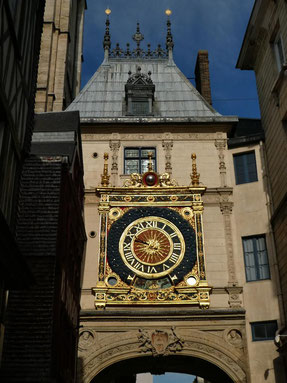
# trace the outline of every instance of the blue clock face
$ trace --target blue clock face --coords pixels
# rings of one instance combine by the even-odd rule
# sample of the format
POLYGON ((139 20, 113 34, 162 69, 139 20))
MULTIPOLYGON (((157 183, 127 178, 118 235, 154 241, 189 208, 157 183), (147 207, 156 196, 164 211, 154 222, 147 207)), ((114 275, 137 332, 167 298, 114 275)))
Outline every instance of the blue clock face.
POLYGON ((171 285, 176 284, 183 280, 184 276, 191 271, 196 261, 196 245, 194 229, 182 216, 173 210, 166 208, 142 208, 132 209, 127 212, 111 226, 108 236, 108 262, 113 271, 119 275, 123 281, 130 285, 134 282, 136 276, 142 279, 151 280, 169 278, 171 285))

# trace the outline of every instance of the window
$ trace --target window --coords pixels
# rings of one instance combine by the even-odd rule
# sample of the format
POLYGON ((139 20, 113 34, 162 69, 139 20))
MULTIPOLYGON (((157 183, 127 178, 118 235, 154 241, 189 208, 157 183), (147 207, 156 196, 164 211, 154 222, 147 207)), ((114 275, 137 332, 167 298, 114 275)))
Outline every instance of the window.
POLYGON ((234 162, 235 174, 236 184, 242 184, 247 183, 254 182, 258 180, 257 175, 255 152, 253 151, 249 151, 251 152, 247 152, 239 154, 235 154, 234 157, 234 162))
POLYGON ((151 152, 152 156, 153 170, 157 171, 156 170, 156 148, 152 147, 129 147, 124 149, 124 173, 126 174, 137 173, 141 174, 145 173, 148 169, 148 153, 151 152))
POLYGON ((261 280, 269 279, 270 277, 268 258, 266 246, 265 235, 260 235, 262 236, 258 236, 248 237, 242 238, 245 264, 246 278, 247 282, 261 280))
POLYGON ((281 71, 282 67, 285 62, 285 53, 284 51, 282 38, 280 34, 279 34, 275 40, 274 43, 274 49, 276 61, 278 69, 278 71, 281 71))
POLYGON ((132 114, 135 115, 147 115, 150 113, 149 108, 149 104, 148 100, 139 101, 137 100, 133 100, 132 103, 132 114))
POLYGON ((151 76, 151 71, 146 74, 141 73, 141 69, 138 65, 136 72, 133 75, 131 71, 128 72, 129 77, 125 86, 126 115, 137 116, 146 116, 153 115, 153 106, 154 98, 155 86, 152 81, 151 76))
POLYGON ((275 320, 273 321, 257 322, 251 323, 252 336, 252 340, 255 341, 274 340, 276 331, 277 331, 277 321, 275 320))

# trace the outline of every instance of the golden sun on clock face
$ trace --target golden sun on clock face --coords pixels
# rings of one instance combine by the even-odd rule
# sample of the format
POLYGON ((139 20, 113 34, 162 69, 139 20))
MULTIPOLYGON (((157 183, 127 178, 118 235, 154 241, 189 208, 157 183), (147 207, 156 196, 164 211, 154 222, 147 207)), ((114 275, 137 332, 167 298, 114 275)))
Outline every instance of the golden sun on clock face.
POLYGON ((135 273, 146 278, 159 278, 171 272, 182 260, 185 250, 185 245, 183 237, 179 229, 171 222, 163 218, 155 216, 150 216, 137 219, 125 228, 120 239, 119 251, 123 260, 127 267, 135 273))
POLYGON ((133 250, 135 257, 143 263, 152 265, 160 263, 164 261, 169 256, 172 249, 172 240, 167 235, 165 231, 160 229, 145 229, 133 238, 131 246, 133 250))

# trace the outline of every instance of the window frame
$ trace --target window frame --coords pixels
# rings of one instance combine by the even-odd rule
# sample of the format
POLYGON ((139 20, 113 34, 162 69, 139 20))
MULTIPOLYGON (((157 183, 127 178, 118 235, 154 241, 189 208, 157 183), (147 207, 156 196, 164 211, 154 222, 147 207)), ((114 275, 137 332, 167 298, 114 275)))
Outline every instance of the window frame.
POLYGON ((157 172, 157 150, 156 146, 126 146, 123 151, 124 163, 123 169, 125 175, 129 175, 133 173, 126 173, 126 160, 131 159, 138 160, 139 166, 139 170, 138 174, 143 174, 142 171, 141 160, 149 158, 143 157, 141 155, 142 150, 154 150, 155 154, 152 158, 154 161, 154 167, 153 171, 157 172), (137 157, 126 157, 126 150, 133 150, 131 149, 138 150, 139 150, 139 156, 137 157))
POLYGON ((242 245, 244 261, 245 269, 246 282, 254 282, 259 281, 270 280, 271 278, 270 267, 269 262, 268 251, 266 243, 266 238, 265 234, 260 234, 258 235, 246 236, 242 237, 242 245), (245 252, 244 245, 244 240, 251 240, 252 238, 253 248, 253 254, 255 269, 256 279, 249 279, 247 272, 247 268, 249 267, 247 264, 247 253, 245 252), (258 251, 256 241, 259 237, 260 238, 264 239, 265 250, 267 259, 267 264, 265 264, 268 269, 268 277, 264 278, 260 278, 260 269, 263 265, 260 264, 259 260, 258 251))
POLYGON ((246 151, 238 153, 233 153, 233 163, 234 169, 235 183, 236 185, 240 185, 254 182, 258 182, 258 175, 257 166, 256 155, 255 150, 249 150, 251 151, 246 151), (255 179, 251 179, 251 175, 250 170, 248 166, 247 160, 247 156, 251 154, 253 154, 256 173, 256 177, 253 178, 255 179), (241 180, 240 182, 238 169, 239 165, 237 161, 236 163, 236 159, 240 157, 244 158, 245 155, 244 172, 244 180, 242 183, 241 180))
POLYGON ((284 48, 284 45, 281 33, 278 33, 275 38, 273 44, 273 48, 278 72, 280 72, 283 66, 286 62, 286 56, 284 48), (281 53, 282 55, 282 61, 281 58, 281 53), (279 44, 280 41, 280 46, 279 44), (281 50, 280 48, 281 45, 281 50))
POLYGON ((250 322, 251 327, 252 341, 256 342, 259 341, 265 341, 274 340, 276 332, 278 329, 278 325, 277 320, 271 320, 267 321, 262 321, 254 322, 250 322), (275 329, 274 336, 272 333, 272 336, 268 336, 267 332, 268 332, 267 326, 264 328, 266 335, 265 337, 256 337, 255 332, 256 327, 262 326, 265 325, 275 325, 275 329))
POLYGON ((151 108, 151 104, 149 99, 147 98, 132 98, 127 102, 130 102, 129 109, 129 114, 135 116, 150 116, 152 112, 151 108), (138 113, 135 106, 138 106, 140 103, 145 105, 147 107, 146 109, 146 113, 138 113))

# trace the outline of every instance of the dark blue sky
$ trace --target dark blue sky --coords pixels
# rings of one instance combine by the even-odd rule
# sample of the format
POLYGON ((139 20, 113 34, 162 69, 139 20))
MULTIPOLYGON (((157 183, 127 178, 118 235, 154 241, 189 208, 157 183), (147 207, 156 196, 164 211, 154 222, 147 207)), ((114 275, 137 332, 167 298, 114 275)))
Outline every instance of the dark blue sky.
POLYGON ((105 22, 106 16, 104 12, 108 5, 112 11, 110 18, 110 30, 113 48, 118 41, 121 47, 125 48, 128 41, 133 48, 134 43, 132 37, 136 29, 136 22, 140 23, 141 30, 145 38, 141 45, 145 48, 148 42, 154 49, 160 42, 165 48, 166 24, 165 10, 169 7, 172 11, 171 19, 174 44, 174 60, 186 77, 194 77, 194 69, 198 50, 206 48, 209 52, 210 70, 213 105, 217 111, 225 115, 237 115, 241 117, 260 118, 260 113, 257 98, 255 78, 253 71, 242 71, 235 68, 246 28, 254 2, 254 0, 87 0, 88 6, 85 16, 84 45, 84 60, 82 74, 82 87, 86 84, 103 60, 103 53, 102 43, 105 30, 105 22))

